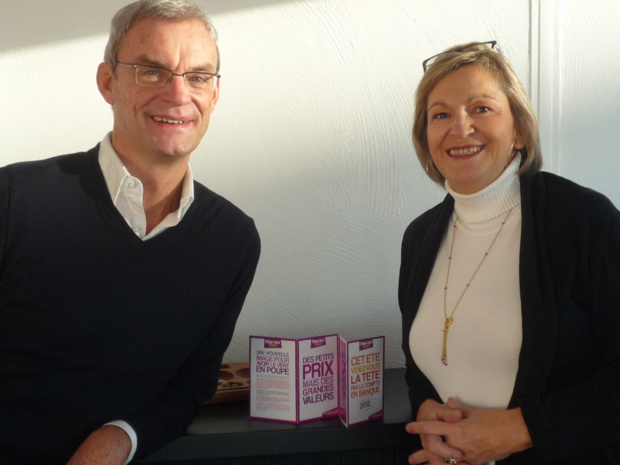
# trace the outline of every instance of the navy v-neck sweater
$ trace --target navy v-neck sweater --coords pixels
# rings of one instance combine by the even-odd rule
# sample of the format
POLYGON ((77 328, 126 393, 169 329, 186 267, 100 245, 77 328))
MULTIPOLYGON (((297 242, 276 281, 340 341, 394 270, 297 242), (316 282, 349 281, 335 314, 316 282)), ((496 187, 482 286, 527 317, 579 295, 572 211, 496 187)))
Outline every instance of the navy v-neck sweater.
POLYGON ((135 429, 138 437, 137 457, 143 456, 185 432, 201 402, 215 393, 221 360, 254 275, 261 245, 253 220, 226 200, 195 182, 195 200, 180 224, 145 242, 136 236, 112 203, 97 161, 98 146, 88 152, 13 165, 0 169, 0 457, 12 463, 64 463, 89 433, 110 420, 125 420, 135 429))

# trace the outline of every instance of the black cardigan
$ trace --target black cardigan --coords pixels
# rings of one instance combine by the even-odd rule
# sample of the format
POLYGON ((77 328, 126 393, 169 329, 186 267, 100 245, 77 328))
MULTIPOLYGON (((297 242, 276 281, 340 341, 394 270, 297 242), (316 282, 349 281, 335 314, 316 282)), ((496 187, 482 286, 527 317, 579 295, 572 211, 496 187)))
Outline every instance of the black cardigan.
MULTIPOLYGON (((533 448, 497 463, 514 464, 555 463, 560 464, 617 464, 620 457, 620 214, 608 199, 600 194, 548 173, 521 176, 522 222, 519 271, 522 311, 523 339, 515 385, 509 408, 520 407, 534 444, 533 448)), ((454 200, 449 194, 442 203, 423 214, 411 223, 404 234, 399 285, 399 301, 403 324, 403 346, 407 367, 406 376, 414 419, 420 403, 429 398, 441 400, 430 382, 413 362, 409 346, 409 333, 453 210, 454 200)))

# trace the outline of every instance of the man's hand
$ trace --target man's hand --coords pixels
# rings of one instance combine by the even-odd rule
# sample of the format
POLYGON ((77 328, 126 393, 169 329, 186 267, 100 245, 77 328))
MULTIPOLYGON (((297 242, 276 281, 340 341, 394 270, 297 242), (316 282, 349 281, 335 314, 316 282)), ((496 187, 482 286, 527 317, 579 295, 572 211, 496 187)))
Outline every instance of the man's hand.
POLYGON ((67 464, 68 465, 123 465, 128 457, 131 450, 131 440, 124 430, 116 426, 110 425, 106 425, 92 432, 76 451, 67 464))

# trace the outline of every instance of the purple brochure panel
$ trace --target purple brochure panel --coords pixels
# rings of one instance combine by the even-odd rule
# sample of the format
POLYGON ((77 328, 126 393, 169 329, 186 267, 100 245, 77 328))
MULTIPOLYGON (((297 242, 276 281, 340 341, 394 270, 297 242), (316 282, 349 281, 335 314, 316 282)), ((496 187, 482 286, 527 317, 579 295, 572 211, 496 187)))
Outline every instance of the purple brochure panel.
POLYGON ((298 381, 297 385, 298 409, 298 421, 301 422, 337 416, 338 412, 337 382, 338 378, 338 335, 330 335, 298 340, 298 381))
POLYGON ((252 418, 297 423, 296 376, 296 357, 297 341, 288 339, 250 336, 250 417, 252 418))

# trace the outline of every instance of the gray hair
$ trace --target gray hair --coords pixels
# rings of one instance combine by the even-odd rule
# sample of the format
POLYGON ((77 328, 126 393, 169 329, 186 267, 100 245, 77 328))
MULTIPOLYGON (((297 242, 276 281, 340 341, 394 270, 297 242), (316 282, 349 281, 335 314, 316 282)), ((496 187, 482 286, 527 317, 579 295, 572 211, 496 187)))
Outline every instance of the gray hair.
POLYGON ((217 53, 217 72, 220 67, 220 53, 217 45, 218 35, 211 21, 206 14, 205 10, 191 0, 139 0, 120 9, 112 19, 109 39, 104 54, 104 61, 114 65, 121 41, 131 26, 140 20, 148 18, 181 21, 192 20, 196 19, 201 21, 215 42, 217 53))

